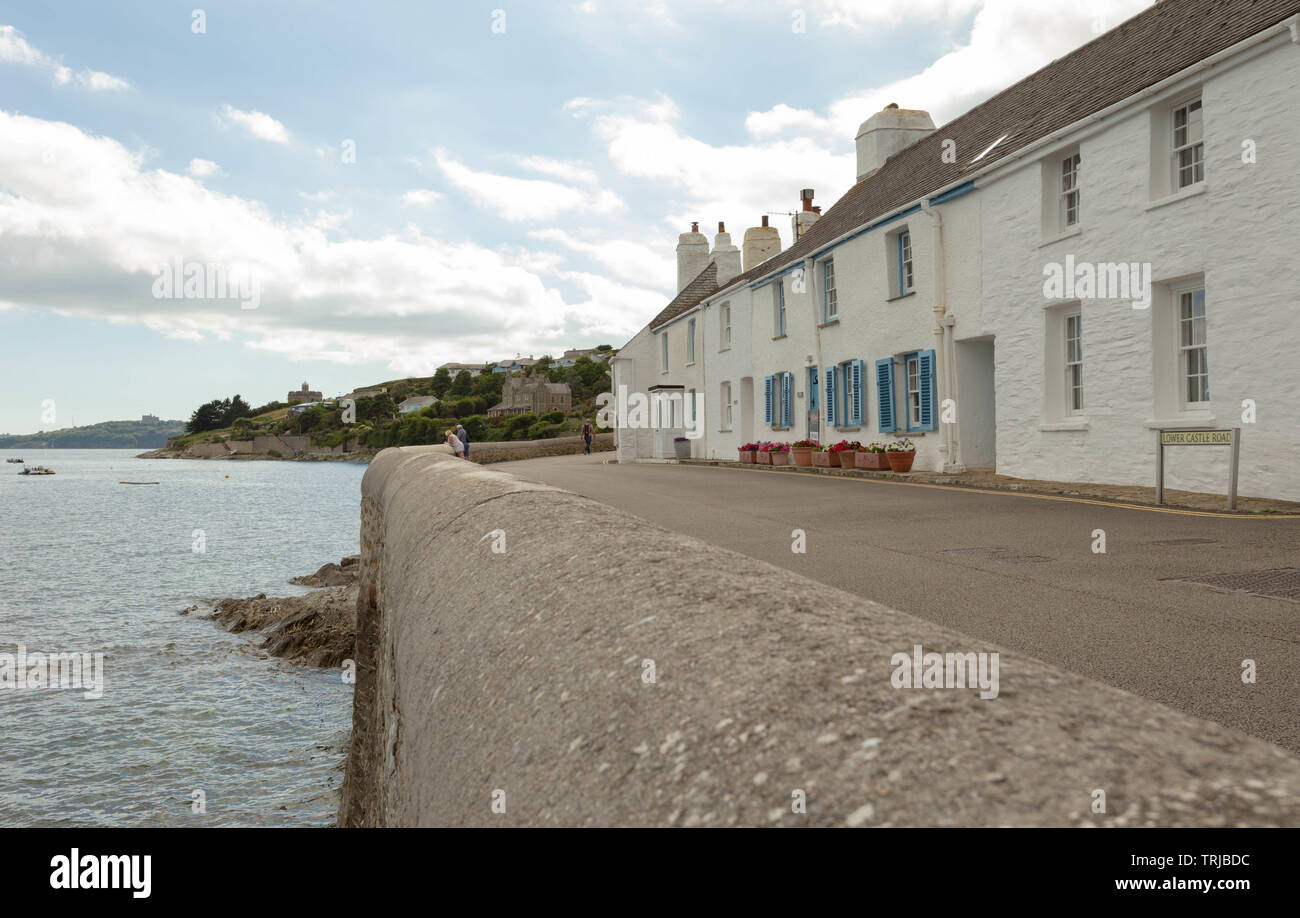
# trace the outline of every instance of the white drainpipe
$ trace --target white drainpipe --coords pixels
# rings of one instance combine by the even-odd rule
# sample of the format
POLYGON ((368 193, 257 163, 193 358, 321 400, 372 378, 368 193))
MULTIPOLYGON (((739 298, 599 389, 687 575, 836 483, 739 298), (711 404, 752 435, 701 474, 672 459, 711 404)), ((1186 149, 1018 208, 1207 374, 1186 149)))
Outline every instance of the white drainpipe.
MULTIPOLYGON (((817 377, 818 383, 823 379, 821 325, 818 300, 813 283, 813 273, 814 261, 811 256, 804 260, 805 286, 811 300, 815 334, 817 377)), ((819 402, 818 443, 827 443, 826 436, 830 432, 824 420, 827 416, 825 402, 825 392, 819 402)), ((812 388, 808 380, 807 365, 805 365, 804 371, 807 399, 811 400, 812 388)), ((806 411, 804 422, 806 424, 808 415, 806 411)))
POLYGON ((936 339, 939 373, 940 424, 944 472, 962 472, 966 469, 960 458, 958 426, 955 413, 953 424, 942 423, 943 403, 950 399, 957 404, 957 389, 953 337, 954 317, 947 314, 946 306, 947 292, 945 251, 942 215, 925 199, 921 199, 921 210, 931 219, 934 232, 934 273, 936 289, 936 301, 932 309, 935 320, 933 331, 936 339))

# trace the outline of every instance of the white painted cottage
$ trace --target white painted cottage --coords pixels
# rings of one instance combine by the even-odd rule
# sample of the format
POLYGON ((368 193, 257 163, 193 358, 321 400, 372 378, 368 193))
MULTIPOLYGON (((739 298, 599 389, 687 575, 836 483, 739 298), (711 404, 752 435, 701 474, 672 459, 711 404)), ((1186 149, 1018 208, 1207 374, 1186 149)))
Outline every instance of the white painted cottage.
MULTIPOLYGON (((695 456, 733 458, 740 443, 758 439, 882 440, 905 435, 918 443, 917 469, 994 468, 1004 474, 1045 479, 1146 485, 1154 482, 1157 428, 1242 427, 1241 493, 1300 500, 1300 392, 1289 342, 1299 339, 1300 235, 1300 0, 1165 0, 936 130, 927 113, 890 107, 866 120, 856 137, 858 182, 822 217, 805 190, 790 249, 748 243, 768 227, 747 230, 743 268, 723 232, 711 252, 699 232, 682 235, 678 248, 678 296, 615 357, 614 388, 704 393, 704 435, 692 443, 695 456)), ((1227 450, 1206 447, 1168 451, 1167 486, 1213 492, 1226 487, 1227 450)), ((621 431, 619 460, 662 454, 651 432, 621 431)), ((677 430, 690 420, 670 415, 655 422, 677 430)))

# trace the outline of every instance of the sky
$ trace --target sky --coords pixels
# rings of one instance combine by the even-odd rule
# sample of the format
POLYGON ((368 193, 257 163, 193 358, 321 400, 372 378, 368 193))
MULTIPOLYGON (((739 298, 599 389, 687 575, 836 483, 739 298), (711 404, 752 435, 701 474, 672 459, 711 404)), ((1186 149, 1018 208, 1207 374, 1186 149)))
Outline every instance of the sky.
POLYGON ((306 382, 330 396, 385 379, 430 375, 441 362, 479 362, 625 342, 675 294, 675 239, 696 220, 709 235, 724 220, 735 242, 766 213, 790 245, 789 217, 807 186, 826 209, 854 183, 857 125, 889 103, 930 111, 937 126, 1149 5, 1149 0, 602 0, 535 2, 263 0, 0 1, 0 358, 7 397, 0 401, 0 434, 155 415, 184 419, 202 402, 239 393, 256 406, 306 382))

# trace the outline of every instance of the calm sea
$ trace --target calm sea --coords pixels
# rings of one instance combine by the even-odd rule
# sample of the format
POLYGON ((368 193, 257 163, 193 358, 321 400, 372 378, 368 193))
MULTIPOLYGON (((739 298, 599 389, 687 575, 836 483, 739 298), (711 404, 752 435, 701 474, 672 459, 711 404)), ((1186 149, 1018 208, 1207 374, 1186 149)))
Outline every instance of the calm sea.
POLYGON ((54 477, 19 476, 20 466, 0 462, 0 651, 104 653, 104 696, 89 700, 78 690, 0 688, 0 826, 176 826, 329 825, 334 822, 351 720, 351 687, 342 683, 339 671, 300 668, 257 651, 257 635, 233 635, 177 610, 222 597, 305 593, 285 580, 358 551, 360 464, 328 462, 136 460, 137 450, 27 450, 4 453, 55 468, 54 477), (118 484, 121 479, 161 482, 147 487, 118 484), (207 814, 193 813, 195 799, 202 799, 207 814), (203 552, 193 550, 201 529, 203 552))

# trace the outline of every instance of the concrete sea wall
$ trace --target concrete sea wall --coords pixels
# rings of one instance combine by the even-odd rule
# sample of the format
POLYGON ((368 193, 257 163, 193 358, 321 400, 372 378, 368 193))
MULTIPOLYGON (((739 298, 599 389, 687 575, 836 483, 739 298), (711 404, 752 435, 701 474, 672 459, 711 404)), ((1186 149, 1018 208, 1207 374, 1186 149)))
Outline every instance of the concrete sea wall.
POLYGON ((384 450, 364 475, 354 724, 339 820, 342 826, 727 825, 1300 825, 1300 759, 1267 744, 1015 654, 1001 652, 997 697, 982 700, 978 689, 895 688, 894 653, 999 652, 999 648, 748 558, 661 529, 597 502, 456 459, 437 446, 384 450))

